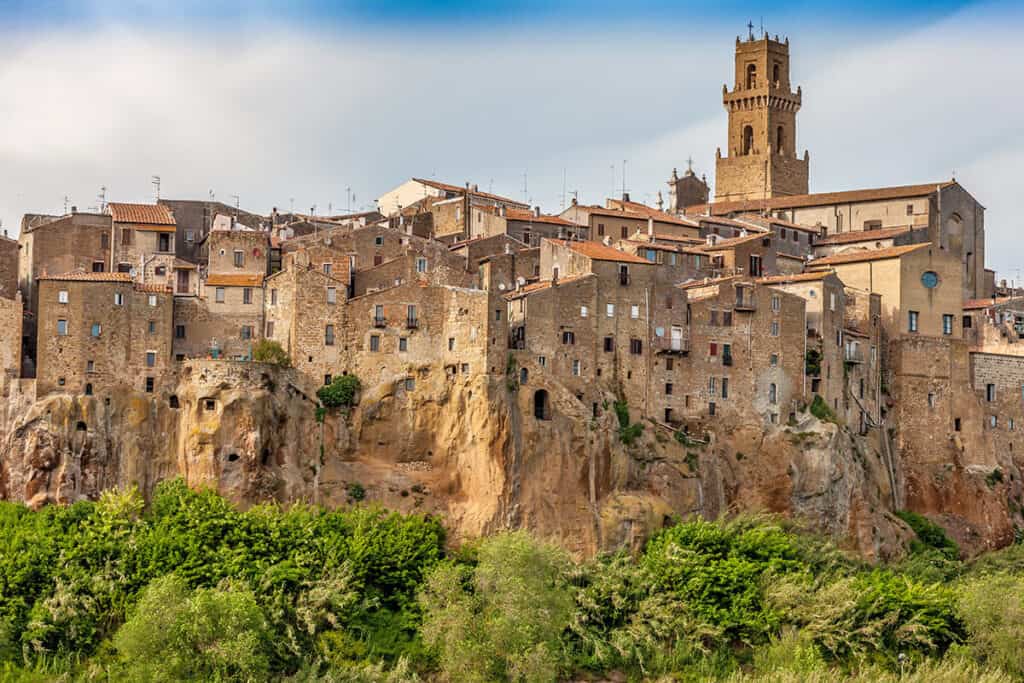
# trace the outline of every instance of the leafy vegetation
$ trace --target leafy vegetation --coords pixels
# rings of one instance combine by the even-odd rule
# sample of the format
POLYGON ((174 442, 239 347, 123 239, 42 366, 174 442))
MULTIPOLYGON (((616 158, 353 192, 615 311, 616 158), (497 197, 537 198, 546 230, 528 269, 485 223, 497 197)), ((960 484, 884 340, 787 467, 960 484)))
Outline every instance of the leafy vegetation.
POLYGON ((135 492, 109 492, 99 501, 33 510, 0 502, 0 680, 251 681, 546 681, 614 678, 692 681, 972 681, 998 683, 1024 678, 1024 547, 1014 546, 969 564, 958 560, 955 544, 933 522, 901 512, 918 538, 909 558, 896 566, 867 566, 822 540, 772 518, 744 517, 725 522, 694 520, 672 524, 651 538, 635 556, 623 553, 577 562, 559 547, 519 532, 499 534, 447 553, 440 520, 361 507, 335 511, 266 505, 241 512, 213 492, 194 492, 177 481, 162 484, 147 507, 135 492))
POLYGON ((822 421, 829 422, 836 422, 837 418, 834 412, 820 395, 816 394, 809 408, 812 415, 822 421))
POLYGON ((291 360, 286 350, 276 341, 268 339, 262 339, 253 347, 253 359, 258 362, 268 363, 287 368, 291 366, 291 360))
POLYGON ((642 434, 644 426, 641 422, 631 423, 628 404, 624 399, 615 401, 613 405, 620 427, 619 432, 620 439, 622 443, 628 446, 632 445, 642 434))
POLYGON ((347 374, 334 377, 330 383, 322 387, 317 391, 317 395, 322 405, 327 408, 348 407, 354 405, 357 394, 361 387, 360 380, 355 375, 347 374))

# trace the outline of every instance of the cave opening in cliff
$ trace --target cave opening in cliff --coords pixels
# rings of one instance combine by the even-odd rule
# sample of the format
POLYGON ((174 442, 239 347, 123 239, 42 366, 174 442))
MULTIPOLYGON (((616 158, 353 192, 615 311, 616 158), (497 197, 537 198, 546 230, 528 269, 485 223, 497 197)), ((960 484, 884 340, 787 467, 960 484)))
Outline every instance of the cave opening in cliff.
POLYGON ((76 430, 79 431, 87 431, 87 427, 86 423, 82 421, 78 421, 76 425, 76 430))
POLYGON ((227 460, 230 462, 235 462, 239 459, 239 455, 236 453, 232 453, 227 456, 227 460))
POLYGON ((548 392, 544 389, 538 389, 534 395, 534 415, 536 419, 543 420, 551 420, 548 392))

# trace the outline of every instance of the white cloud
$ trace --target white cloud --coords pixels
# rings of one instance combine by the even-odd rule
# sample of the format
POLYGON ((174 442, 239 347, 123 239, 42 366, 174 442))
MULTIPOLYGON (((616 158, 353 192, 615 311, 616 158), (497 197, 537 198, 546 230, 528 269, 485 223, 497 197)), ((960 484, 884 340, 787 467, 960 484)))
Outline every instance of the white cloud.
MULTIPOLYGON (((531 199, 552 211, 560 206, 564 168, 568 190, 579 190, 584 201, 601 201, 621 179, 621 159, 628 159, 627 184, 634 198, 652 200, 672 169, 693 154, 697 171, 713 176, 714 150, 726 140, 720 84, 731 79, 732 37, 716 31, 656 32, 621 27, 600 31, 489 32, 479 29, 425 34, 368 29, 360 34, 252 23, 236 29, 187 32, 114 24, 18 36, 0 60, 0 217, 13 228, 24 211, 60 211, 65 193, 81 208, 94 204, 99 185, 108 185, 111 199, 136 200, 151 196, 150 175, 162 175, 164 196, 203 198, 212 187, 222 199, 238 193, 243 205, 263 212, 274 206, 342 206, 349 185, 362 205, 410 175, 432 175, 458 184, 468 180, 520 198, 526 171, 531 199)), ((805 86, 798 144, 811 150, 812 190, 923 182, 946 178, 953 171, 988 208, 989 262, 1005 272, 1018 265, 1011 203, 1024 157, 1022 80, 1017 70, 1024 52, 1000 8, 966 13, 901 35, 890 32, 866 39, 860 26, 792 36, 794 81, 805 86)))

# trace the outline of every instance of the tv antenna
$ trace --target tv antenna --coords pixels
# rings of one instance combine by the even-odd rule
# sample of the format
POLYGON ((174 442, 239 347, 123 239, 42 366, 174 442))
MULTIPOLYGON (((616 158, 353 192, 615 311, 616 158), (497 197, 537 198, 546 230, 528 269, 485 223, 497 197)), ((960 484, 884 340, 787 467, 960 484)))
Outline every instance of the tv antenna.
POLYGON ((624 201, 627 193, 626 186, 626 172, 627 160, 623 160, 622 169, 622 198, 624 201))
POLYGON ((98 212, 102 214, 105 210, 107 204, 106 199, 107 186, 101 186, 99 194, 97 195, 98 205, 98 212))
POLYGON ((69 198, 67 195, 64 195, 64 207, 63 214, 66 215, 68 214, 69 198))
POLYGON ((350 186, 346 186, 345 190, 346 192, 346 212, 351 214, 352 210, 352 191, 350 186))
POLYGON ((215 193, 213 189, 209 189, 208 194, 209 199, 211 202, 216 200, 215 199, 215 193))

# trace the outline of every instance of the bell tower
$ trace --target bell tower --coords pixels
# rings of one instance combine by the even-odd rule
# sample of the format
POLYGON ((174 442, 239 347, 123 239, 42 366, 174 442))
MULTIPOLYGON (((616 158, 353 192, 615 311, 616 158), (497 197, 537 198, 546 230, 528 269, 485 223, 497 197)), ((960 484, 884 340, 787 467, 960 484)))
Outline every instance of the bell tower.
POLYGON ((796 117, 801 105, 802 93, 799 87, 793 93, 790 80, 789 41, 780 42, 777 35, 773 40, 767 34, 755 39, 751 24, 747 40, 736 39, 734 87, 731 91, 723 84, 723 103, 728 115, 728 140, 727 153, 724 157, 720 147, 717 153, 715 193, 715 201, 753 200, 808 193, 809 154, 805 151, 802 158, 796 155, 796 117))

